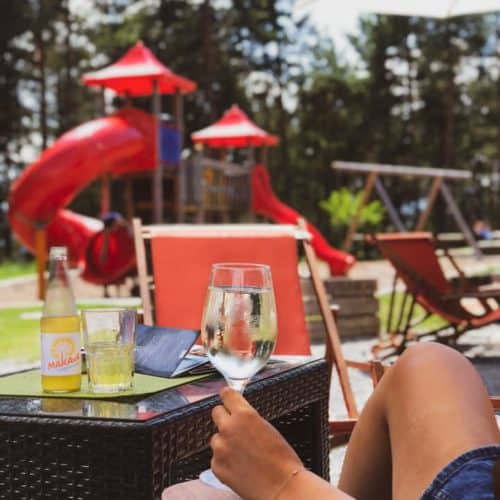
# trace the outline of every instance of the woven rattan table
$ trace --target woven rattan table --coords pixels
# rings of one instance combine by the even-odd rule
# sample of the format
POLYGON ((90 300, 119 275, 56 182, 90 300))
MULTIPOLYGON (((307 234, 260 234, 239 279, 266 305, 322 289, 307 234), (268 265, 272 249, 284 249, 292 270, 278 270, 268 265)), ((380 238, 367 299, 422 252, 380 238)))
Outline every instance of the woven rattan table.
MULTIPOLYGON (((218 378, 183 386, 138 400, 112 401, 53 398, 0 398, 0 499, 31 500, 45 499, 88 500, 159 499, 164 486, 195 477, 209 465, 210 455, 208 444, 214 429, 211 422, 210 409, 219 402, 217 394, 225 382, 218 378)), ((328 410, 329 378, 325 361, 304 358, 275 364, 263 372, 248 386, 245 395, 264 417, 271 421, 293 446, 308 468, 328 479, 328 410)))

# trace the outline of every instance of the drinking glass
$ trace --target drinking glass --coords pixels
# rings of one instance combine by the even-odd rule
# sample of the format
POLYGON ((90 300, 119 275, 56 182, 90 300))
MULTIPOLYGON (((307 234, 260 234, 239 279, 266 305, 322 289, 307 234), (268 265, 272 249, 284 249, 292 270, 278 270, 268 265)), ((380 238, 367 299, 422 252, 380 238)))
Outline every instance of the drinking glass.
POLYGON ((134 369, 134 355, 136 328, 136 311, 132 309, 96 309, 96 310, 83 310, 83 329, 89 387, 92 392, 101 393, 111 393, 125 391, 132 388, 134 369))
MULTIPOLYGON (((230 387, 242 393, 249 380, 266 364, 274 349, 277 335, 277 316, 270 267, 262 264, 234 263, 218 263, 212 265, 202 320, 201 331, 201 338, 209 359, 213 365, 224 377, 230 387)), ((218 488, 229 489, 216 478, 210 469, 201 473, 200 478, 204 482, 218 488)))

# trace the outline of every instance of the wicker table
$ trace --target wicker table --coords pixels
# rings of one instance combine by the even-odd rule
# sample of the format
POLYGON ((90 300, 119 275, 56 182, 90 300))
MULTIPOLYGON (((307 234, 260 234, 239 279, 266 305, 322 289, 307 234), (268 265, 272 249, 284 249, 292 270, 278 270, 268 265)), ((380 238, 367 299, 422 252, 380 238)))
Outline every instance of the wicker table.
MULTIPOLYGON (((0 398, 0 499, 31 500, 45 499, 88 500, 159 499, 163 488, 171 484, 195 477, 210 464, 208 441, 214 430, 210 416, 210 409, 219 402, 217 394, 224 383, 221 379, 211 379, 153 395, 139 400, 118 401, 84 400, 57 398, 0 398)), ((270 420, 293 446, 308 468, 328 479, 328 442, 327 435, 329 380, 325 361, 303 358, 276 364, 263 372, 248 386, 245 395, 264 417, 270 420)))

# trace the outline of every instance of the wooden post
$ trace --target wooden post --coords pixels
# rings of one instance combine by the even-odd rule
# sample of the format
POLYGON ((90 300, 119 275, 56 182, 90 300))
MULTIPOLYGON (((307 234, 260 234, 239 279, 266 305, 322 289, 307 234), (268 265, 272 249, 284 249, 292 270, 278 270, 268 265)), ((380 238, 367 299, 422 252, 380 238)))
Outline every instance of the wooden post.
POLYGON ((163 219, 163 171, 160 150, 160 119, 161 107, 159 89, 157 79, 153 83, 153 112, 155 124, 154 130, 155 135, 154 139, 155 145, 154 149, 155 159, 154 157, 155 169, 153 175, 153 221, 156 223, 161 223, 163 219))
POLYGON ((393 204, 387 191, 378 177, 375 182, 375 188, 387 209, 392 222, 398 230, 398 231, 403 232, 405 231, 405 227, 399 216, 397 211, 393 204))
POLYGON ((268 153, 268 147, 266 146, 264 146, 261 151, 261 162, 267 169, 268 153))
POLYGON ((375 387, 382 378, 385 373, 386 369, 390 368, 385 366, 378 360, 372 360, 370 364, 370 372, 372 380, 373 386, 375 387))
POLYGON ((437 177, 433 180, 430 191, 428 195, 425 210, 420 214, 415 230, 418 231, 422 231, 426 224, 429 216, 433 207, 443 181, 443 177, 437 177))
POLYGON ((475 256, 481 259, 483 255, 479 246, 473 235, 466 222, 447 185, 443 181, 440 186, 440 190, 449 208, 451 213, 462 233, 464 237, 469 244, 474 250, 475 256))
MULTIPOLYGON (((257 162, 254 157, 254 162, 250 164, 248 175, 248 182, 250 187, 248 193, 249 193, 248 200, 248 213, 247 218, 249 222, 256 222, 257 218, 255 214, 252 209, 252 191, 251 193, 252 185, 252 180, 253 170, 257 162)), ((260 153, 260 164, 264 166, 267 170, 268 156, 268 146, 262 146, 260 153)))
POLYGON ((194 172, 193 178, 194 186, 195 199, 197 206, 196 223, 203 223, 205 220, 205 181, 203 175, 203 168, 204 152, 202 144, 199 144, 194 147, 195 155, 193 160, 194 172))
POLYGON ((248 161, 250 165, 255 165, 256 161, 256 155, 255 146, 249 146, 248 148, 247 161, 248 161))
POLYGON ((104 85, 102 88, 101 86, 100 98, 100 102, 101 110, 100 114, 105 116, 107 111, 106 100, 105 89, 104 85))
POLYGON ((47 262, 47 237, 45 227, 40 225, 36 227, 35 234, 35 251, 37 268, 38 286, 38 300, 45 300, 45 273, 47 262))
POLYGON ((142 223, 140 219, 134 218, 133 223, 134 242, 136 254, 136 259, 139 283, 140 293, 142 302, 143 314, 143 321, 145 325, 153 325, 153 316, 151 299, 148 282, 148 273, 144 237, 142 229, 142 223))
POLYGON ((124 107, 131 107, 132 105, 132 101, 131 97, 130 92, 126 91, 124 95, 124 101, 123 103, 124 107))
POLYGON ((131 177, 127 176, 125 179, 125 196, 126 212, 126 216, 129 221, 133 219, 135 210, 134 209, 134 205, 133 186, 131 177))
POLYGON ((108 171, 102 175, 101 180, 101 205, 100 210, 101 216, 109 212, 111 204, 111 175, 108 171))
POLYGON ((344 241, 342 245, 342 250, 348 252, 351 248, 353 239, 358 226, 361 213, 363 208, 369 199, 376 180, 378 175, 378 171, 372 171, 369 175, 366 183, 361 201, 348 229, 348 231, 344 241))

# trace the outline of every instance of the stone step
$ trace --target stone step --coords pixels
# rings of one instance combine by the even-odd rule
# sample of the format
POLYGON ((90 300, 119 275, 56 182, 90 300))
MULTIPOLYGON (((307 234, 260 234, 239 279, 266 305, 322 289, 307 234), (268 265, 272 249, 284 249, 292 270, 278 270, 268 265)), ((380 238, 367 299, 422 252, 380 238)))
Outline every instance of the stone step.
MULTIPOLYGON (((361 316, 342 318, 337 319, 337 326, 339 334, 342 339, 348 338, 365 337, 371 337, 376 338, 379 334, 380 324, 378 316, 368 315, 361 316)), ((325 337, 325 332, 323 323, 321 318, 316 318, 307 322, 308 329, 311 343, 315 344, 324 343, 325 337)))

